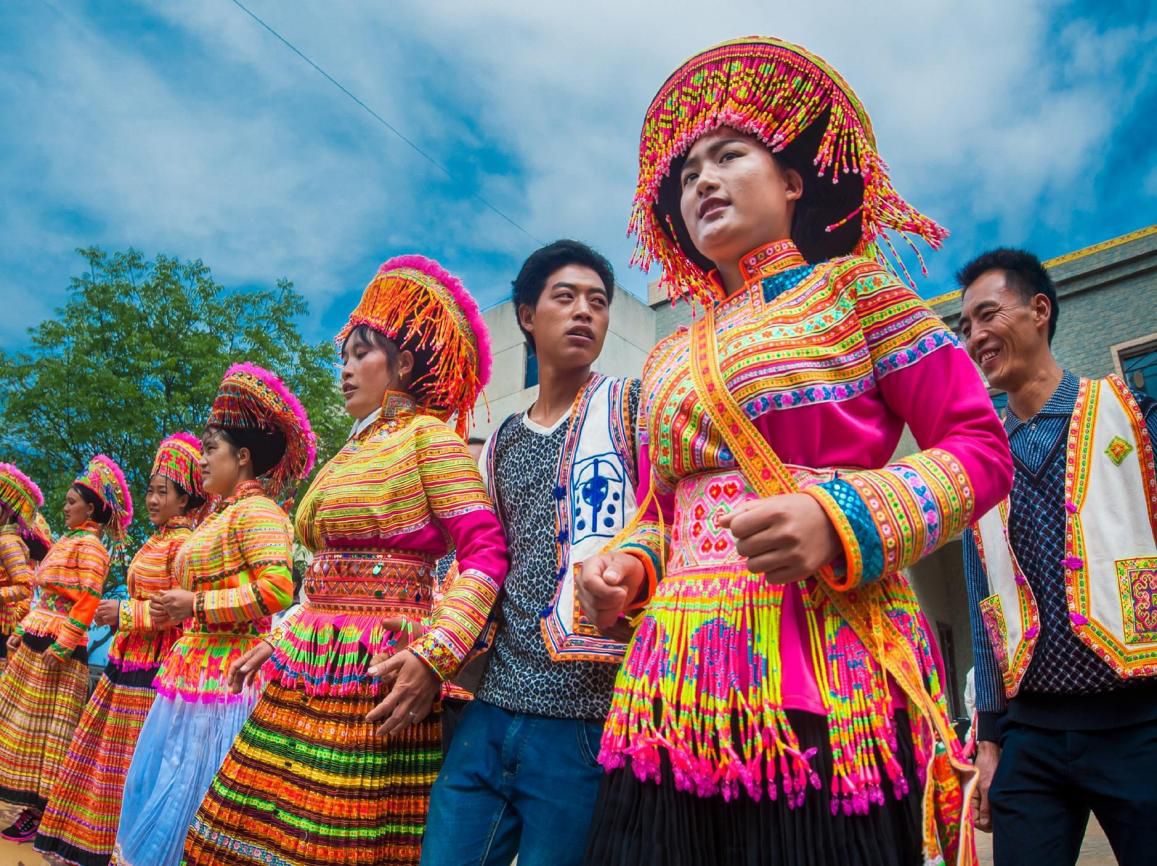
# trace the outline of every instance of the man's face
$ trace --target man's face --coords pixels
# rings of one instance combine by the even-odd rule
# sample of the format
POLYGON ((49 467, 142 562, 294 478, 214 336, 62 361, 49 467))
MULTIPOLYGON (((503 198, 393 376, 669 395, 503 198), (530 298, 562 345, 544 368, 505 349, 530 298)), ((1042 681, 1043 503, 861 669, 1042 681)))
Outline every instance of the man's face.
POLYGON ((1028 302, 1015 288, 1008 286, 1004 270, 989 270, 965 288, 959 328, 966 350, 979 367, 990 385, 1005 390, 1013 390, 1030 377, 1033 371, 1029 368, 1040 355, 1041 347, 1047 348, 1049 305, 1046 297, 1038 294, 1028 302))
POLYGON ((549 276, 535 306, 522 305, 518 312, 522 327, 533 336, 540 367, 545 364, 565 369, 591 365, 601 352, 609 322, 609 302, 607 290, 597 273, 588 267, 573 264, 562 267, 549 276))

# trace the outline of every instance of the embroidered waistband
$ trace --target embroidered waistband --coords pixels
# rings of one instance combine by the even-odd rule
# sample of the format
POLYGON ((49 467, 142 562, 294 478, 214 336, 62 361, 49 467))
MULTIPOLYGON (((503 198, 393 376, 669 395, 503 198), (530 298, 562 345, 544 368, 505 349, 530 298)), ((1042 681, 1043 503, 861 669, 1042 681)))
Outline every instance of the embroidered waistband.
POLYGON ((394 550, 366 551, 324 550, 316 554, 306 573, 303 588, 307 609, 328 612, 370 610, 379 611, 383 609, 425 611, 431 607, 435 563, 429 558, 409 552, 394 550))

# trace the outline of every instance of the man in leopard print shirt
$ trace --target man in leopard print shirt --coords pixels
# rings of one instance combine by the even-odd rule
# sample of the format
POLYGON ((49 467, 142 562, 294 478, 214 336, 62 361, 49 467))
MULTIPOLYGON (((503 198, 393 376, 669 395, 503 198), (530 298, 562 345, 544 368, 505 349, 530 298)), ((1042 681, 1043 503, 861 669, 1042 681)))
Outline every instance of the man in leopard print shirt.
POLYGON ((474 699, 463 713, 442 770, 432 792, 422 859, 424 866, 509 863, 517 854, 524 863, 580 864, 602 772, 596 756, 623 645, 573 627, 571 568, 615 535, 634 515, 636 478, 634 431, 640 381, 608 378, 592 371, 606 334, 615 282, 611 266, 601 255, 576 241, 558 241, 533 253, 514 282, 513 303, 530 351, 538 358, 539 392, 533 406, 506 419, 484 447, 482 468, 508 539, 512 565, 500 600, 500 625, 487 669, 474 699))

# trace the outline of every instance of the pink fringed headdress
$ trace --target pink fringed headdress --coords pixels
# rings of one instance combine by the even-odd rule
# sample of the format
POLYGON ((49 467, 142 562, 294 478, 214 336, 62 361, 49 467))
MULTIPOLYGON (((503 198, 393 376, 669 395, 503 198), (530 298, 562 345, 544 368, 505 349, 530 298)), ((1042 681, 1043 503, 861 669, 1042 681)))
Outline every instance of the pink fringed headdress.
POLYGON ((38 486, 26 475, 13 465, 8 463, 0 463, 0 500, 12 509, 22 527, 26 528, 33 523, 38 508, 43 504, 43 496, 38 486))
POLYGON ((851 88, 828 63, 797 45, 771 37, 752 36, 717 45, 689 59, 668 78, 647 109, 641 134, 638 183, 628 231, 638 239, 632 262, 645 270, 655 261, 663 268, 661 282, 670 297, 691 296, 710 303, 717 291, 702 268, 681 247, 672 224, 659 207, 660 190, 676 159, 685 155, 701 136, 724 126, 758 138, 775 153, 783 150, 819 120, 827 118, 814 159, 818 180, 838 184, 841 176, 858 175, 864 191, 846 212, 820 214, 829 233, 859 218, 861 229, 853 253, 884 259, 877 242, 889 244, 885 231, 899 232, 911 244, 910 236, 918 236, 937 249, 948 232, 904 201, 892 186, 886 165, 878 152, 869 116, 851 88))
POLYGON ((290 485, 305 478, 311 471, 316 459, 316 439, 305 410, 297 398, 276 375, 254 364, 242 363, 231 366, 226 373, 211 408, 207 425, 282 432, 286 441, 285 454, 265 477, 265 487, 270 496, 276 497, 290 485))
POLYGON ((475 402, 490 378, 492 362, 488 330, 476 302, 460 281, 435 261, 420 255, 404 255, 385 261, 367 287, 359 304, 335 339, 340 346, 357 326, 366 325, 406 348, 431 349, 430 372, 417 384, 422 389, 422 409, 442 417, 457 416, 457 432, 464 437, 469 427, 475 402))
POLYGON ((133 501, 124 475, 118 464, 106 455, 98 454, 91 459, 84 471, 74 480, 74 484, 83 486, 99 498, 112 514, 106 530, 111 537, 118 540, 123 538, 133 518, 133 501))

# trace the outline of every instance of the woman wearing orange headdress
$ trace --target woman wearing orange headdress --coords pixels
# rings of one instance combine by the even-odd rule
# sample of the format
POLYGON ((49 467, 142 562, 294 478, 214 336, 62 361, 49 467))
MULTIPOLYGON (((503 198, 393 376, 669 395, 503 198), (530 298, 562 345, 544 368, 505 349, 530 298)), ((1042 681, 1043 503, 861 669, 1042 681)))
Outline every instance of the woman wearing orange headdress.
POLYGON ((32 561, 24 534, 34 527, 38 509, 43 503, 43 497, 37 485, 16 467, 6 463, 0 463, 0 643, 0 675, 7 661, 7 641, 29 610, 33 576, 32 561))
POLYGON ((877 243, 888 229, 939 243, 945 231, 906 203, 892 187, 866 112, 845 81, 822 59, 777 38, 750 37, 718 45, 686 61, 662 86, 644 117, 633 228, 641 262, 659 261, 668 293, 703 306, 691 324, 658 343, 644 368, 639 477, 652 476, 646 516, 616 550, 585 561, 579 590, 584 609, 604 627, 626 611, 637 627, 618 676, 600 752, 606 770, 587 856, 591 864, 835 864, 873 866, 970 861, 973 851, 966 801, 971 775, 947 722, 938 649, 902 570, 937 548, 1004 496, 1011 483, 1011 456, 983 384, 954 336, 913 291, 880 264, 877 243), (891 460, 906 424, 922 450, 891 460))
POLYGON ((34 847, 50 862, 80 866, 106 866, 112 856, 125 778, 140 731, 154 698, 153 682, 161 663, 180 635, 180 624, 151 614, 150 599, 178 585, 175 567, 177 554, 192 532, 192 515, 204 504, 200 441, 190 433, 178 433, 163 440, 155 457, 146 498, 147 512, 156 530, 135 554, 127 572, 127 600, 106 599, 101 601, 93 623, 112 627, 116 632, 105 669, 82 715, 38 831, 34 847))
POLYGON ((97 455, 68 490, 64 510, 68 532, 52 546, 35 576, 38 600, 7 642, 11 660, 0 682, 0 808, 16 817, 14 823, 1 835, 13 841, 28 841, 33 837, 83 709, 88 689, 87 645, 88 631, 98 606, 109 567, 109 554, 100 536, 122 539, 132 519, 132 501, 121 468, 107 456, 97 455))
POLYGON ((461 438, 490 367, 488 336, 476 304, 459 281, 434 262, 421 256, 403 256, 384 263, 338 337, 342 358, 342 392, 355 423, 348 442, 318 474, 298 505, 295 524, 298 538, 315 553, 303 586, 306 602, 270 646, 247 661, 247 671, 269 656, 270 684, 222 766, 189 831, 185 862, 207 866, 298 866, 418 864, 430 789, 442 761, 439 687, 453 676, 483 631, 508 567, 505 539, 475 463, 461 438), (434 609, 435 564, 451 548, 460 572, 434 609), (456 415, 457 430, 445 422, 456 415))

